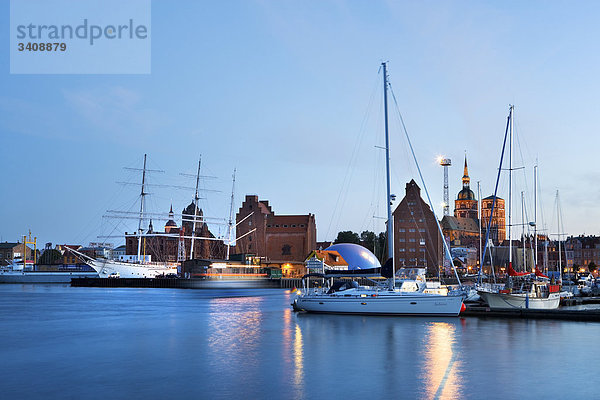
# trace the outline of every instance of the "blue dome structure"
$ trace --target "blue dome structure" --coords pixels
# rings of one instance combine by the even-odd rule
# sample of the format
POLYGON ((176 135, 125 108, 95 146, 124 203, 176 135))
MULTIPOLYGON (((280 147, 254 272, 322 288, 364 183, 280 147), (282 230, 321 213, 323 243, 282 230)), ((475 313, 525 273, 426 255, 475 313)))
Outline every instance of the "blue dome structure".
POLYGON ((348 269, 351 270, 375 268, 379 268, 381 266, 376 256, 369 250, 361 245, 350 243, 338 243, 340 244, 335 244, 325 249, 327 251, 337 251, 348 264, 348 269))

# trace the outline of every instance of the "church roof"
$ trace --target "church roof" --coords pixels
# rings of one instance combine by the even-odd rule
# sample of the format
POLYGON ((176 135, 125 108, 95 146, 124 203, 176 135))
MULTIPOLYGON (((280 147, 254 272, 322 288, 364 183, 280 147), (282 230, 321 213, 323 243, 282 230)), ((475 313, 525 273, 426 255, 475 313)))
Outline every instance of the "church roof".
POLYGON ((457 200, 476 200, 474 192, 467 187, 464 187, 458 194, 457 200))

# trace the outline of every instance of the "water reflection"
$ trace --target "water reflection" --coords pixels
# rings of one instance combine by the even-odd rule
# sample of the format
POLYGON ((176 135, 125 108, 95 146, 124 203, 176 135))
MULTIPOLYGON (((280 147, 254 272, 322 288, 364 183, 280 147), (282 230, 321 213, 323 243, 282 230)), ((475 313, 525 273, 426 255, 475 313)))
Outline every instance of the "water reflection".
MULTIPOLYGON (((209 305, 208 324, 209 328, 207 340, 213 364, 226 371, 230 369, 234 372, 240 365, 251 366, 257 366, 260 350, 262 309, 261 304, 264 300, 260 297, 240 297, 238 298, 219 298, 211 299, 209 305)), ((246 377, 251 368, 249 368, 242 372, 246 377)))
POLYGON ((456 336, 456 325, 444 322, 432 322, 426 329, 424 337, 424 355, 423 375, 421 378, 425 383, 426 398, 431 399, 446 399, 461 398, 461 384, 459 372, 461 368, 461 364, 458 353, 455 348, 456 336))
POLYGON ((294 385, 294 398, 304 398, 304 360, 303 337, 301 328, 295 320, 291 309, 285 309, 283 318, 284 322, 283 333, 283 345, 282 349, 283 357, 285 363, 291 371, 292 378, 294 385))

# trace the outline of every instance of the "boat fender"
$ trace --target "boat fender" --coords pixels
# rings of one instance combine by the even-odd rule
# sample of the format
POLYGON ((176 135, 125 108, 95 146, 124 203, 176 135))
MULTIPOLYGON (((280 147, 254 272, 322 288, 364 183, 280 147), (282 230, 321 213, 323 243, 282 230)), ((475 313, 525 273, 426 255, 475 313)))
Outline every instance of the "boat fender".
POLYGON ((461 313, 465 311, 466 309, 466 307, 464 303, 462 303, 460 311, 461 313))

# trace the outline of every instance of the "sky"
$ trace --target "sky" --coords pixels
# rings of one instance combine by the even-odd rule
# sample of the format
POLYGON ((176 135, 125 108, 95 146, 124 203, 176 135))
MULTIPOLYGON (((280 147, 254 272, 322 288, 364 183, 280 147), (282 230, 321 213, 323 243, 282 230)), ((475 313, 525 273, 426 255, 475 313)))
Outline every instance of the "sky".
MULTIPOLYGON (((108 210, 136 211, 139 187, 117 182, 140 182, 139 173, 122 167, 140 168, 147 153, 149 168, 165 171, 148 175, 151 183, 192 187, 194 182, 180 173, 195 173, 200 156, 203 174, 216 177, 203 179, 204 197, 200 204, 208 216, 228 219, 234 167, 236 171, 234 213, 248 193, 269 201, 276 214, 316 214, 318 240, 333 240, 339 230, 384 230, 385 205, 383 143, 383 121, 381 61, 387 61, 390 80, 398 107, 389 99, 392 192, 402 199, 406 182, 414 179, 422 186, 401 129, 397 109, 402 114, 437 215, 442 218, 443 170, 435 161, 440 154, 452 159, 449 175, 451 203, 460 189, 465 153, 474 192, 479 181, 484 197, 493 193, 509 104, 515 104, 514 218, 521 221, 521 190, 526 200, 527 220, 533 220, 533 164, 539 165, 539 225, 549 233, 598 234, 600 190, 596 163, 599 147, 599 33, 600 3, 581 1, 295 1, 156 1, 151 1, 151 73, 135 75, 27 75, 9 74, 9 29, 1 29, 0 118, 2 184, 0 215, 0 241, 17 241, 30 230, 39 243, 86 243, 105 240, 120 245, 121 238, 101 239, 97 236, 119 236, 136 228, 136 220, 117 221, 104 217, 108 210), (564 228, 557 227, 556 190, 559 194, 564 228)), ((148 198, 149 212, 181 211, 193 198, 193 190, 155 187, 148 198)), ((0 27, 9 25, 9 1, 0 3, 0 27)), ((499 196, 507 199, 508 179, 505 171, 499 182, 499 196)), ((212 225, 212 232, 225 234, 223 225, 212 225)))

